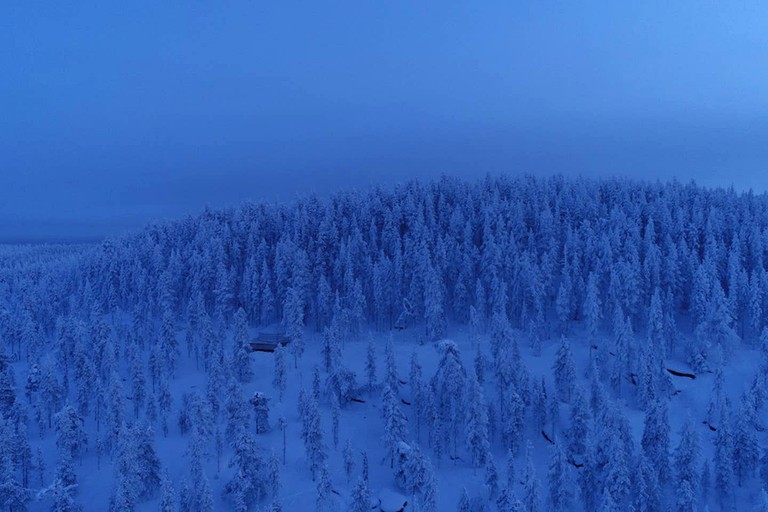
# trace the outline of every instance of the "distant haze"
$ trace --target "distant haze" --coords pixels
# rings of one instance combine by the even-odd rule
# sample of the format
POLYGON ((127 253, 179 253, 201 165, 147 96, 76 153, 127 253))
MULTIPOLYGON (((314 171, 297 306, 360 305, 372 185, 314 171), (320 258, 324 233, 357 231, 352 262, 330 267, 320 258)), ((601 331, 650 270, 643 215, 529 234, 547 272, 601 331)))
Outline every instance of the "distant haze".
POLYGON ((92 239, 138 227, 153 218, 170 218, 253 199, 284 200, 314 192, 325 195, 335 190, 451 175, 472 179, 488 173, 569 174, 679 180, 762 192, 768 189, 768 36, 768 4, 755 2, 435 2, 431 3, 346 1, 319 3, 233 1, 227 2, 26 2, 11 0, 0 5, 0 228, 0 241, 92 239))

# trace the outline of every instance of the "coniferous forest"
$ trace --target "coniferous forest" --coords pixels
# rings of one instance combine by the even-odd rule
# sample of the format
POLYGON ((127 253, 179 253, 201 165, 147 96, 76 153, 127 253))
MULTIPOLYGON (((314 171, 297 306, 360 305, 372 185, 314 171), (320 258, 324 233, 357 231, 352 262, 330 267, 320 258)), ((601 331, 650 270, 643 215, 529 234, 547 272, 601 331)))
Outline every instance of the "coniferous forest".
POLYGON ((160 223, 93 245, 5 245, 0 250, 0 503, 8 511, 345 511, 394 510, 419 511, 768 511, 768 437, 768 195, 703 188, 691 183, 489 176, 474 183, 451 178, 300 199, 290 203, 253 203, 160 223), (264 335, 281 340, 272 351, 252 350, 264 335))

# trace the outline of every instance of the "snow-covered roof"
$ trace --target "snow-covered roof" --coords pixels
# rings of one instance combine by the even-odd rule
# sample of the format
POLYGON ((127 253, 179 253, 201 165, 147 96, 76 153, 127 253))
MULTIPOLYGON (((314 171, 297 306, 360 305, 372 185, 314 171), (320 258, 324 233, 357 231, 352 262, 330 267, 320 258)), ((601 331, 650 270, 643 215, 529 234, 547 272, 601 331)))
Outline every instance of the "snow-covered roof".
POLYGON ((381 512, 405 512, 408 502, 407 497, 399 493, 389 489, 383 489, 379 494, 379 508, 381 512))

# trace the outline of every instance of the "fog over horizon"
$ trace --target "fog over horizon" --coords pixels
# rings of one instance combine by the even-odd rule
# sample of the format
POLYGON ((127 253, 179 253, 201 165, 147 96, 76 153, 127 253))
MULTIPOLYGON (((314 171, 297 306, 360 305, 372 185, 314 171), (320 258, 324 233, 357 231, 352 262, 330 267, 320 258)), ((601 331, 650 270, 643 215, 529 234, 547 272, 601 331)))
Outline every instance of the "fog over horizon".
POLYGON ((92 240, 134 229, 153 219, 173 219, 211 207, 234 206, 248 200, 286 201, 312 193, 326 196, 334 191, 450 175, 471 180, 490 174, 554 175, 690 181, 703 185, 761 192, 768 190, 768 69, 763 65, 768 49, 768 6, 684 1, 669 5, 504 3, 416 5, 406 2, 372 4, 344 1, 326 7, 288 2, 273 7, 242 1, 213 6, 136 1, 126 5, 11 2, 0 7, 0 66, 0 241, 92 240))

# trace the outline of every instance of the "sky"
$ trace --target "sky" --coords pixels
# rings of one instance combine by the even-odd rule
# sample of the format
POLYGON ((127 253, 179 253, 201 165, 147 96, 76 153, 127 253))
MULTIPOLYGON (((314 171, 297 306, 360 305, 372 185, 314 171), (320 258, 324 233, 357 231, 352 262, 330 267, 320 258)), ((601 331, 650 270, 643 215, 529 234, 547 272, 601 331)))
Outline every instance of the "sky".
POLYGON ((0 5, 0 241, 93 239, 134 229, 153 219, 170 219, 211 207, 234 206, 246 200, 286 201, 311 193, 326 195, 337 190, 453 175, 470 179, 490 174, 625 176, 638 179, 671 179, 764 192, 768 183, 768 2, 696 0, 625 2, 603 1, 336 1, 332 2, 188 1, 55 1, 5 0, 0 5))

